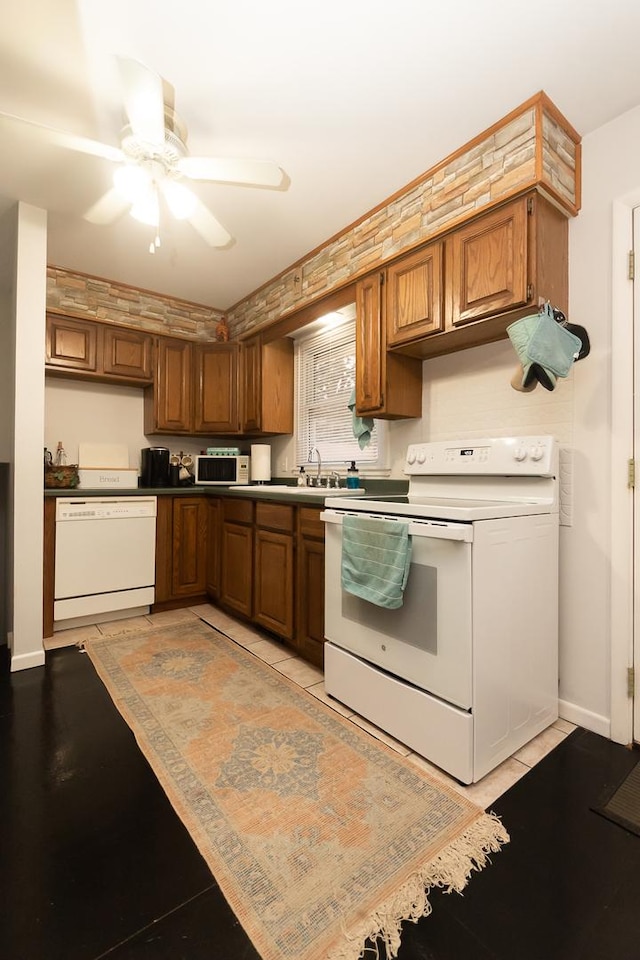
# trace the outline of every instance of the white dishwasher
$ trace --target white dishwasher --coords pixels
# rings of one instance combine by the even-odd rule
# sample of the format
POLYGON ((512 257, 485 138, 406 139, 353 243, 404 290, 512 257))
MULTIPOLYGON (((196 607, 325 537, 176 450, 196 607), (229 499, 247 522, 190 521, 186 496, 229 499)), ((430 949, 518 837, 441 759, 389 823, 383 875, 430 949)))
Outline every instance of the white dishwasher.
POLYGON ((155 550, 157 497, 121 497, 57 498, 56 505, 54 605, 54 630, 147 612, 155 597, 155 550))

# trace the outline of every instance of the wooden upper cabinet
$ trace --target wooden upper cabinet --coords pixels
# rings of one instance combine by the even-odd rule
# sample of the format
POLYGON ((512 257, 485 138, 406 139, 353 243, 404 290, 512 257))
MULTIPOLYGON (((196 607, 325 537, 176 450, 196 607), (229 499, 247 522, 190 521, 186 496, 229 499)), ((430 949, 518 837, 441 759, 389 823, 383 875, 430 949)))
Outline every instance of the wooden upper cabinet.
POLYGON ((152 376, 152 339, 150 335, 142 332, 105 327, 103 331, 103 369, 106 374, 110 374, 148 381, 152 376))
POLYGON ((420 361, 413 358, 392 354, 387 351, 387 339, 385 327, 384 304, 381 293, 386 275, 382 273, 365 278, 357 284, 356 295, 356 410, 359 415, 385 419, 420 417, 422 402, 422 369, 420 361))
POLYGON ((241 345, 241 406, 242 412, 241 429, 244 434, 289 434, 293 433, 294 370, 293 341, 287 337, 264 343, 259 335, 243 341, 241 345))
POLYGON ((241 387, 242 421, 241 425, 243 432, 252 431, 259 431, 261 427, 261 399, 262 389, 261 342, 260 337, 254 337, 242 342, 241 349, 241 387))
POLYGON ((508 311, 525 304, 530 298, 528 292, 528 261, 527 198, 523 197, 479 218, 454 232, 449 239, 450 263, 451 322, 453 326, 508 311))
POLYGON ((391 346, 442 330, 444 321, 443 300, 443 242, 436 242, 390 265, 386 271, 385 294, 387 325, 387 344, 391 346))
MULTIPOLYGON (((568 220, 566 215, 536 190, 516 198, 453 229, 443 240, 444 313, 440 325, 425 325, 406 323, 389 345, 391 352, 414 357, 427 358, 506 338, 508 325, 523 316, 536 311, 540 302, 547 300, 565 312, 568 308, 568 220)), ((413 254, 388 268, 401 271, 417 254, 413 254)), ((406 300, 411 302, 410 285, 406 284, 406 300)), ((422 268, 422 281, 428 281, 428 272, 422 268)))
POLYGON ((95 322, 79 320, 48 314, 46 325, 46 365, 71 371, 98 372, 97 362, 98 358, 98 332, 100 328, 95 322))
POLYGON ((78 319, 47 313, 46 329, 45 372, 51 375, 75 376, 81 379, 118 382, 149 383, 153 375, 152 365, 153 339, 151 334, 114 325, 101 323, 88 319, 78 319))
POLYGON ((363 415, 377 411, 383 407, 384 401, 383 381, 385 341, 382 328, 381 293, 382 275, 377 274, 366 278, 357 284, 356 298, 356 406, 359 413, 363 415))
POLYGON ((195 418, 194 426, 195 432, 212 435, 228 432, 239 432, 237 373, 238 343, 216 343, 214 344, 197 344, 194 349, 195 400, 194 404, 195 418))
POLYGON ((179 434, 191 432, 193 427, 193 415, 192 344, 184 340, 158 337, 156 347, 156 366, 154 387, 145 398, 145 434, 161 431, 179 434))

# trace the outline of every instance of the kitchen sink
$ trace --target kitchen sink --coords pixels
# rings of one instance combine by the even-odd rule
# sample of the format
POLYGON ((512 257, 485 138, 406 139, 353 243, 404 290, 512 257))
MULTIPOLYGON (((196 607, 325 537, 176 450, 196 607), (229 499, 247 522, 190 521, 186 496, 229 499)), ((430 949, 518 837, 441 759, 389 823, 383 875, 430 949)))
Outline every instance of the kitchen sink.
POLYGON ((305 495, 321 497, 352 496, 364 495, 366 489, 362 488, 333 488, 270 484, 250 484, 246 485, 235 485, 233 489, 240 490, 254 490, 257 492, 273 492, 280 493, 285 492, 298 495, 305 495))

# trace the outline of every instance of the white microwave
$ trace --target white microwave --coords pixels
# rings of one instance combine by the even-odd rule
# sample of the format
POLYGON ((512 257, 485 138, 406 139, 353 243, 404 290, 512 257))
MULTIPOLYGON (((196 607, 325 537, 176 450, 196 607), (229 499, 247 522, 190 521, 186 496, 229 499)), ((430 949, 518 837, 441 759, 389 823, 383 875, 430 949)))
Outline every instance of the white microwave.
POLYGON ((195 485, 222 485, 249 484, 249 469, 250 457, 246 455, 197 455, 195 459, 195 485))

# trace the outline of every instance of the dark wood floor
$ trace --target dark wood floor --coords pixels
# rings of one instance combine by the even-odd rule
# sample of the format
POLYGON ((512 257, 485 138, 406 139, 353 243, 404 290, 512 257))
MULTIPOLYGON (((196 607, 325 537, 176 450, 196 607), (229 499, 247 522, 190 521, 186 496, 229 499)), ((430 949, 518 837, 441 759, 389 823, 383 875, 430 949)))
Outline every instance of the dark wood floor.
MULTIPOLYGON (((45 667, 10 675, 3 655, 0 672, 0 959, 5 960, 255 960, 258 956, 232 914, 209 871, 174 812, 85 655, 71 648, 48 652, 45 667)), ((578 729, 492 806, 510 831, 511 841, 487 869, 473 877, 463 896, 432 893, 433 915, 405 928, 399 960, 638 960, 640 956, 640 838, 591 811, 635 764, 639 755, 588 732, 578 729)))

